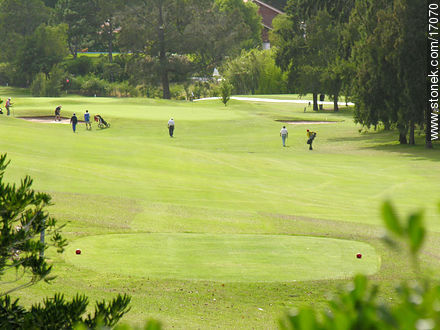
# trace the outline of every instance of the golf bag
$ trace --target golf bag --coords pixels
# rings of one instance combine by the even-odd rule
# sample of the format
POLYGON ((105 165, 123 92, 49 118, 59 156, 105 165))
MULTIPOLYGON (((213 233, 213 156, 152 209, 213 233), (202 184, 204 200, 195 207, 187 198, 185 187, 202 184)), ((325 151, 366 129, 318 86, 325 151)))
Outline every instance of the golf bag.
POLYGON ((312 136, 311 135, 307 142, 307 144, 311 144, 316 136, 316 133, 313 133, 312 136))
POLYGON ((101 128, 108 128, 110 127, 110 123, 106 122, 100 115, 95 115, 94 118, 95 121, 98 122, 98 127, 101 128))

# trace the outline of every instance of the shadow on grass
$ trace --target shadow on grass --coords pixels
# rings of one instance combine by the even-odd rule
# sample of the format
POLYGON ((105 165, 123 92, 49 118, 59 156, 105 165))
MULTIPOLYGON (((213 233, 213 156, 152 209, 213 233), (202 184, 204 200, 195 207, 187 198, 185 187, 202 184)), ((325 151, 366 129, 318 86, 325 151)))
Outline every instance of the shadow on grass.
POLYGON ((368 132, 354 136, 344 137, 328 138, 328 142, 359 142, 360 144, 359 149, 370 149, 400 154, 400 155, 410 157, 414 159, 427 159, 435 161, 440 161, 440 142, 433 142, 433 149, 426 149, 425 144, 425 137, 422 135, 416 135, 416 145, 401 145, 398 141, 398 131, 379 131, 377 132, 368 132))

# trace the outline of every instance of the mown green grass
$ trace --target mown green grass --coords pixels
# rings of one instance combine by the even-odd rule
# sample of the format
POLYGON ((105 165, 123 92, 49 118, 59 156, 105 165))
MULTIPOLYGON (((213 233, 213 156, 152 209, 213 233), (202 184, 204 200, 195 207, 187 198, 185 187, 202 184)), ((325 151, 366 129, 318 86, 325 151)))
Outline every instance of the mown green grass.
MULTIPOLYGON (((87 108, 91 114, 99 113, 112 124, 111 129, 86 131, 81 124, 76 135, 68 125, 32 123, 13 118, 0 117, 0 151, 7 152, 12 162, 6 174, 8 180, 17 181, 26 174, 33 176, 35 188, 51 193, 54 204, 49 211, 62 223, 67 223, 64 232, 72 244, 61 258, 50 251, 58 278, 52 285, 40 284, 17 294, 28 304, 59 290, 71 296, 79 291, 87 293, 91 300, 110 298, 120 291, 133 295, 132 311, 125 317, 126 322, 141 324, 147 317, 156 317, 169 326, 180 328, 274 328, 279 314, 285 309, 304 304, 322 305, 331 293, 348 281, 337 276, 313 277, 306 281, 274 278, 263 283, 254 278, 247 281, 192 279, 188 276, 150 276, 150 268, 160 269, 160 264, 150 265, 148 260, 158 254, 144 257, 153 242, 141 240, 149 235, 208 235, 225 240, 241 235, 277 237, 304 236, 337 238, 366 243, 373 247, 381 260, 381 269, 371 278, 383 285, 382 299, 393 298, 393 286, 399 279, 414 276, 403 254, 387 250, 381 242, 382 228, 379 209, 383 199, 392 199, 402 215, 422 208, 431 235, 421 260, 434 271, 439 271, 440 246, 438 242, 440 227, 436 207, 440 194, 440 187, 434 184, 440 177, 440 152, 423 148, 421 135, 415 147, 397 145, 395 132, 372 132, 360 134, 348 109, 336 114, 325 112, 303 112, 303 105, 242 102, 232 100, 225 108, 220 101, 184 102, 142 99, 88 98, 72 96, 61 98, 30 98, 21 92, 13 95, 15 115, 52 115, 56 106, 63 104, 62 115, 68 117, 74 112, 81 117, 87 108), (138 239, 126 244, 133 269, 115 270, 107 263, 108 268, 89 266, 98 258, 109 261, 108 249, 100 248, 99 242, 109 242, 109 237, 120 238, 125 234, 138 239), (289 125, 288 148, 282 148, 279 132, 282 125, 278 119, 339 121, 333 124, 289 125), (307 128, 318 132, 313 152, 307 149, 305 132, 307 128), (176 119, 175 139, 169 138, 166 125, 170 116, 176 119), (138 257, 148 264, 144 268, 137 264, 132 245, 143 242, 138 257), (89 246, 97 254, 87 266, 77 261, 87 259, 89 246), (81 259, 72 253, 83 241, 86 245, 81 259)), ((323 261, 319 272, 325 275, 332 266, 323 261)), ((3 99, 14 91, 0 89, 0 94, 3 99)))
POLYGON ((345 278, 353 276, 358 273, 373 274, 378 270, 379 260, 373 247, 367 243, 325 238, 278 235, 250 235, 162 233, 158 234, 127 234, 92 236, 75 240, 75 246, 79 247, 82 253, 78 255, 73 245, 67 250, 66 260, 75 265, 101 273, 134 274, 154 279, 201 280, 227 282, 284 282, 314 279, 345 278), (355 257, 360 251, 364 254, 362 260, 355 257), (328 264, 324 273, 321 267, 323 263, 328 264))

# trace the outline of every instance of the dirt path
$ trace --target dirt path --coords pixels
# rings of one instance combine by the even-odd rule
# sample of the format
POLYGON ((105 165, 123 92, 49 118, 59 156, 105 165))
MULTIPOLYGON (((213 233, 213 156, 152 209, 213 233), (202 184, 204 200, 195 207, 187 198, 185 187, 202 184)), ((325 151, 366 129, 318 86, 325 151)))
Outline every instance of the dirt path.
MULTIPOLYGON (((246 97, 238 97, 232 96, 231 99, 243 101, 267 102, 274 103, 287 103, 306 104, 313 103, 313 101, 311 100, 297 100, 275 99, 266 98, 246 97)), ((209 100, 220 99, 220 97, 209 97, 211 98, 206 98, 196 99, 193 101, 200 101, 209 100)), ((318 101, 318 104, 328 105, 332 105, 335 103, 331 102, 323 101, 324 102, 318 101)), ((344 106, 347 104, 344 102, 338 102, 338 105, 344 106)), ((354 103, 348 101, 347 105, 351 105, 350 106, 354 105, 354 103)))
POLYGON ((287 124, 294 125, 317 124, 335 124, 340 122, 332 121, 295 121, 281 120, 277 120, 278 122, 282 122, 287 124))

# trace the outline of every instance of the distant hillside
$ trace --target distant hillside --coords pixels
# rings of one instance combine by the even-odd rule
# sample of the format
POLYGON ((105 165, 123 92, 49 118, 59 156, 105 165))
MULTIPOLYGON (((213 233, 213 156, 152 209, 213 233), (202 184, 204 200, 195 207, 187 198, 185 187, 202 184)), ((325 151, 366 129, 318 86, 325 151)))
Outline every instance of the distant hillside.
POLYGON ((286 4, 288 0, 261 0, 264 2, 278 9, 283 11, 286 4))

